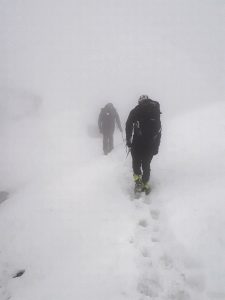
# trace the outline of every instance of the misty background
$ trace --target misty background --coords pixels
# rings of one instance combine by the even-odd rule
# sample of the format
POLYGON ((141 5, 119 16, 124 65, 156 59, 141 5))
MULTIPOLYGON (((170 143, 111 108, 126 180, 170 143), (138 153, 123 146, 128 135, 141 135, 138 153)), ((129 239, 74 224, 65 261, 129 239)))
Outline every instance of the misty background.
MULTIPOLYGON (((0 78, 2 88, 17 89, 32 93, 41 99, 46 107, 61 109, 76 108, 84 103, 90 107, 100 106, 108 101, 112 101, 121 109, 128 111, 136 102, 139 95, 145 93, 154 99, 159 100, 166 115, 200 104, 220 100, 223 92, 224 58, 224 4, 222 0, 187 1, 183 0, 119 1, 97 1, 43 0, 37 1, 19 0, 7 1, 1 0, 0 14, 1 50, 1 62, 0 78)), ((5 97, 1 95, 1 102, 5 102, 5 97)))

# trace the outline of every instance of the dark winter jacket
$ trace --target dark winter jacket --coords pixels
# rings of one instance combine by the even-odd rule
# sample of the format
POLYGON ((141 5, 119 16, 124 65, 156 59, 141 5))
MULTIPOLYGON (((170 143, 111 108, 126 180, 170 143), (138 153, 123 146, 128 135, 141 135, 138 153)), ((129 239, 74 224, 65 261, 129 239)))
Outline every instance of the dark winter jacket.
POLYGON ((113 134, 113 133, 115 129, 115 123, 117 123, 117 125, 120 131, 122 131, 122 129, 120 119, 118 114, 116 110, 112 104, 110 103, 105 106, 105 107, 101 109, 98 120, 98 124, 100 132, 107 135, 109 134, 113 134))
POLYGON ((148 99, 136 106, 130 113, 127 120, 126 125, 126 136, 127 144, 136 149, 140 152, 144 154, 145 153, 152 152, 154 155, 158 153, 159 143, 160 145, 161 133, 160 108, 160 106, 158 102, 148 99))

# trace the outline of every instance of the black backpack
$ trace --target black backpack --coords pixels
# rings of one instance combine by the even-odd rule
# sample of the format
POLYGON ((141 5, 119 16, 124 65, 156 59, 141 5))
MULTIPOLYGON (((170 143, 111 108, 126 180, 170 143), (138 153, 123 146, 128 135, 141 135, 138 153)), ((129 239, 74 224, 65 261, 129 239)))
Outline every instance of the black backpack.
POLYGON ((158 102, 150 100, 146 102, 146 104, 139 105, 137 106, 135 122, 134 127, 134 134, 138 136, 143 136, 143 138, 148 139, 153 139, 159 132, 161 128, 160 114, 161 114, 160 110, 160 106, 158 102))

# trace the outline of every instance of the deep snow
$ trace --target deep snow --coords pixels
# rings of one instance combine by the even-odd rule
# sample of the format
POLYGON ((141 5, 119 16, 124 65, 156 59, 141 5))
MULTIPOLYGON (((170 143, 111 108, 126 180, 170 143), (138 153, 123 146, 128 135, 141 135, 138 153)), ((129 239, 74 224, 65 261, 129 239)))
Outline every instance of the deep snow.
POLYGON ((152 166, 152 192, 149 198, 134 200, 132 196, 132 186, 131 157, 126 158, 125 148, 119 133, 115 134, 115 149, 109 156, 102 156, 101 139, 90 136, 87 126, 84 126, 84 111, 64 111, 55 115, 49 115, 40 109, 36 111, 36 115, 28 115, 22 119, 6 118, 1 135, 1 175, 1 190, 10 193, 0 205, 0 262, 1 266, 0 281, 0 290, 1 300, 60 299, 108 299, 117 300, 128 299, 141 300, 153 298, 161 299, 192 300, 198 299, 213 300, 225 298, 224 282, 225 278, 224 240, 224 189, 225 167, 222 159, 225 145, 222 139, 225 124, 223 116, 225 105, 221 102, 215 102, 203 108, 196 109, 167 120, 162 115, 163 127, 163 136, 159 155, 155 157, 152 166), (22 277, 12 278, 19 270, 26 270, 22 277))

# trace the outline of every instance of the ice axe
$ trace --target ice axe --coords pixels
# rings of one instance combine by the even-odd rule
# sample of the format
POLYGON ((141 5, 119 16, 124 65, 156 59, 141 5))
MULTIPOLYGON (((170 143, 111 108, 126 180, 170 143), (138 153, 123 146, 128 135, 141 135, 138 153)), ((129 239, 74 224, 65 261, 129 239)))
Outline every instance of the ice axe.
POLYGON ((130 148, 126 146, 126 151, 127 155, 126 153, 126 160, 128 156, 131 151, 131 148, 130 148))

